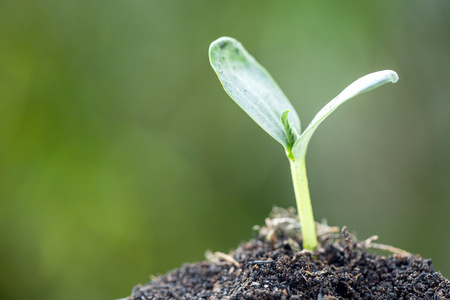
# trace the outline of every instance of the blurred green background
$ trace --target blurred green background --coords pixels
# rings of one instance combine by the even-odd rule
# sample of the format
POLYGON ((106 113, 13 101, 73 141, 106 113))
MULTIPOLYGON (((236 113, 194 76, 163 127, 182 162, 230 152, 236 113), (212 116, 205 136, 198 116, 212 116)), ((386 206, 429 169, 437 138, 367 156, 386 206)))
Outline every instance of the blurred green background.
POLYGON ((295 205, 288 163, 281 146, 266 134, 227 96, 210 66, 207 53, 210 42, 223 35, 234 36, 267 68, 297 109, 305 127, 319 109, 359 76, 382 69, 396 69, 401 81, 370 92, 343 106, 321 126, 310 143, 307 161, 315 218, 339 226, 347 225, 361 240, 377 233, 380 241, 432 259, 437 270, 450 277, 450 36, 450 1, 241 1, 46 1, 0 0, 0 299, 113 299, 129 295, 134 285, 147 282, 149 274, 161 274, 186 262, 203 260, 205 249, 226 252, 252 236, 251 226, 262 223, 274 204, 283 207, 295 205))

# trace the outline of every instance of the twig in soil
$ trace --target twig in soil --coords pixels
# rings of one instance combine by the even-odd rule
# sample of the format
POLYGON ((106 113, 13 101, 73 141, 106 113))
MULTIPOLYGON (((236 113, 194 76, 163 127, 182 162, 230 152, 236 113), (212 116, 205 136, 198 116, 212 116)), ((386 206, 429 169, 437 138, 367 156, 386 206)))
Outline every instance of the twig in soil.
POLYGON ((373 249, 377 249, 386 251, 402 256, 409 256, 412 254, 406 251, 392 246, 376 243, 371 243, 379 238, 375 235, 363 241, 363 246, 364 248, 373 249))
POLYGON ((254 264, 261 265, 268 264, 272 264, 276 262, 273 260, 256 260, 252 262, 254 264))
POLYGON ((215 261, 220 259, 225 260, 225 261, 230 263, 234 266, 238 268, 242 266, 231 256, 222 252, 217 251, 213 253, 206 253, 206 255, 207 259, 211 261, 215 261))

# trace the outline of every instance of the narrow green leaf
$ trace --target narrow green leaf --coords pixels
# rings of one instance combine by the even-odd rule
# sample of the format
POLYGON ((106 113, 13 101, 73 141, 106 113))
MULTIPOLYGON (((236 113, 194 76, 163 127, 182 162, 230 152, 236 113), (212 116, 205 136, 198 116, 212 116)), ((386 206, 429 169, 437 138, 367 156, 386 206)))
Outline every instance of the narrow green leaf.
POLYGON ((287 149, 285 146, 286 153, 288 157, 290 160, 294 160, 294 157, 292 151, 292 147, 295 143, 299 137, 299 135, 296 130, 290 122, 288 118, 288 116, 289 110, 285 110, 282 114, 280 119, 285 129, 286 139, 288 145, 287 149))
POLYGON ((398 76, 396 72, 391 70, 385 70, 372 73, 362 77, 352 83, 337 96, 321 109, 316 115, 312 121, 301 135, 300 137, 292 149, 295 158, 299 158, 304 157, 306 153, 308 144, 313 134, 319 125, 324 120, 335 110, 342 104, 351 98, 359 94, 369 91, 386 83, 390 82, 394 83, 398 81, 398 76))
POLYGON ((290 149, 294 144, 298 138, 299 136, 296 130, 290 122, 288 118, 288 116, 289 110, 285 110, 281 115, 281 121, 285 129, 287 143, 290 149))
POLYGON ((295 110, 287 98, 270 75, 246 50, 237 40, 229 37, 221 37, 211 44, 209 50, 209 56, 211 65, 217 74, 225 90, 234 101, 261 127, 276 140, 286 148, 290 147, 284 126, 281 121, 280 116, 287 110, 291 111, 290 120, 296 131, 300 133, 300 120, 295 110))

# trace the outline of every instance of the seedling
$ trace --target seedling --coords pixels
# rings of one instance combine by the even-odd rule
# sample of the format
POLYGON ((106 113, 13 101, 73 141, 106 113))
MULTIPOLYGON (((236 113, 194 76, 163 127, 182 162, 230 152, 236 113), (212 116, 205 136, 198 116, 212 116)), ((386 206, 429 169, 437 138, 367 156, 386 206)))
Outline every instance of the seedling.
POLYGON ((293 106, 269 74, 246 50, 237 40, 229 37, 221 37, 211 44, 209 50, 210 63, 217 74, 226 92, 253 120, 278 142, 283 145, 290 164, 303 241, 303 249, 315 250, 317 243, 316 233, 305 164, 305 158, 308 144, 313 134, 319 125, 324 120, 340 105, 356 95, 366 92, 389 82, 395 83, 398 79, 396 72, 389 70, 375 72, 360 78, 352 83, 320 110, 303 132, 301 131, 300 120, 293 106))

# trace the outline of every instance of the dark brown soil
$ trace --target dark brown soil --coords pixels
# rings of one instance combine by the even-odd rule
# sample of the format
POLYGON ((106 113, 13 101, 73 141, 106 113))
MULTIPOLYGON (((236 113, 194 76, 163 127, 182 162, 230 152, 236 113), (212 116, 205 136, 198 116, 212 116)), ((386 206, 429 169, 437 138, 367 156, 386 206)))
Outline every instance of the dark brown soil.
POLYGON ((303 299, 450 299, 450 281, 434 270, 431 261, 395 248, 374 243, 375 237, 359 242, 344 228, 340 231, 336 228, 321 224, 316 225, 320 247, 314 252, 300 249, 301 239, 298 222, 291 211, 277 209, 266 221, 266 227, 257 228, 257 238, 242 244, 230 254, 217 252, 207 254, 208 261, 185 265, 153 280, 146 285, 135 287, 129 299, 303 299), (368 249, 375 248, 391 251, 389 257, 368 253, 368 249))

